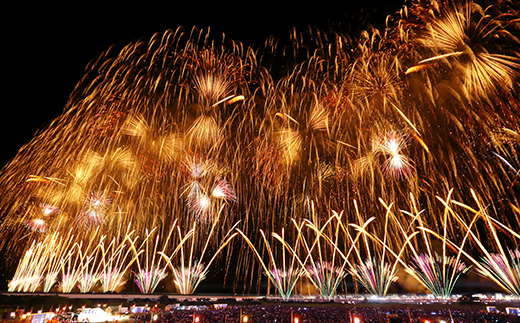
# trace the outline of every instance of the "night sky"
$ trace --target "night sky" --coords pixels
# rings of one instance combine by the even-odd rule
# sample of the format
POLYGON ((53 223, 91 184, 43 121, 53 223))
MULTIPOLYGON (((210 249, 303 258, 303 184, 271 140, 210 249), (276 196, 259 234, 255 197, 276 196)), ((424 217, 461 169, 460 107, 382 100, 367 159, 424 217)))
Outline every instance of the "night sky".
POLYGON ((0 156, 0 166, 4 166, 24 144, 29 142, 38 129, 43 129, 64 110, 69 95, 82 76, 88 62, 113 44, 125 45, 139 38, 149 39, 154 33, 183 26, 188 31, 194 26, 205 29, 209 26, 214 37, 225 33, 227 39, 239 41, 246 45, 262 44, 268 36, 272 35, 282 40, 288 39, 289 30, 294 26, 302 31, 309 25, 325 29, 331 26, 336 30, 351 30, 355 37, 367 22, 377 25, 383 24, 386 16, 399 10, 405 0, 390 0, 386 1, 376 0, 351 1, 347 0, 338 5, 324 1, 290 4, 258 2, 246 2, 233 6, 218 1, 208 7, 196 1, 174 5, 164 5, 142 2, 137 6, 130 6, 130 2, 113 5, 74 2, 65 7, 58 5, 39 4, 35 6, 21 1, 12 9, 3 13, 3 77, 8 86, 3 86, 3 125, 0 129, 0 138, 2 145, 0 156))

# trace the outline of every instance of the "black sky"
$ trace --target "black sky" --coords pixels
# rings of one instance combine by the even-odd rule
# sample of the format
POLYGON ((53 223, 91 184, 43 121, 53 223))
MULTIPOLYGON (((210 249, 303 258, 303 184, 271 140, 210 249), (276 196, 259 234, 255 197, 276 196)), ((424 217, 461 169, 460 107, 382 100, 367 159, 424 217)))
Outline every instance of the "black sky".
POLYGON ((67 5, 32 4, 21 2, 3 13, 3 75, 4 79, 2 125, 0 129, 0 139, 3 147, 0 151, 0 167, 6 164, 24 144, 29 142, 38 129, 43 129, 52 119, 61 114, 71 91, 80 79, 88 62, 113 44, 118 43, 122 45, 143 37, 148 38, 155 33, 182 26, 189 30, 194 26, 205 29, 211 26, 211 34, 215 36, 225 33, 226 38, 242 42, 246 45, 263 43, 268 36, 273 35, 281 39, 286 38, 293 25, 300 31, 310 25, 325 29, 332 24, 356 29, 364 20, 376 24, 382 24, 386 15, 396 12, 405 0, 362 0, 358 1, 344 0, 339 5, 325 1, 288 3, 284 2, 242 2, 237 5, 228 5, 223 2, 216 2, 209 6, 197 1, 185 2, 172 1, 167 6, 144 1, 135 6, 130 2, 118 4, 100 4, 72 2, 67 5))

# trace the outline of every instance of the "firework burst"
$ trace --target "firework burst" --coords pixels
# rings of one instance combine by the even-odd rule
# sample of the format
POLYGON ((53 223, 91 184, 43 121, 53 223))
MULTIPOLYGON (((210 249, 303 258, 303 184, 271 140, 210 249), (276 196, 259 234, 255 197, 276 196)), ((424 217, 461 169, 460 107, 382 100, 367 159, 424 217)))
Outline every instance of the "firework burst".
MULTIPOLYGON (((477 210, 466 204, 455 201, 450 201, 455 205, 471 212, 475 215, 468 225, 449 205, 449 198, 445 201, 441 200, 447 209, 466 231, 464 242, 468 236, 472 238, 478 249, 483 254, 481 262, 463 250, 464 244, 459 246, 445 238, 443 239, 446 241, 472 262, 479 274, 492 280, 499 286, 510 293, 515 295, 519 295, 519 277, 518 273, 519 265, 519 255, 518 250, 512 250, 508 248, 509 258, 504 249, 503 242, 512 239, 513 243, 517 244, 520 239, 520 235, 487 214, 486 209, 482 205, 475 192, 471 190, 474 200, 477 205, 477 210), (491 239, 489 239, 493 247, 500 252, 494 253, 487 250, 491 247, 486 247, 474 231, 473 225, 481 218, 483 218, 491 239), (501 229, 506 233, 499 238, 497 232, 497 228, 501 229)), ((428 230, 432 235, 440 236, 435 232, 428 230)))
POLYGON ((339 284, 342 280, 342 279, 346 277, 348 272, 344 269, 340 267, 334 266, 332 263, 324 261, 326 262, 316 262, 311 265, 307 265, 305 272, 306 275, 324 298, 331 299, 335 294, 339 284))
POLYGON ((184 294, 192 294, 200 283, 201 281, 205 279, 208 272, 208 267, 206 267, 204 263, 200 263, 195 260, 195 262, 189 266, 181 266, 172 268, 173 281, 179 293, 184 294))
MULTIPOLYGON (((146 294, 153 293, 154 291, 162 280, 167 277, 168 273, 166 271, 167 267, 167 263, 162 264, 163 257, 156 255, 160 255, 157 249, 159 245, 160 234, 157 234, 153 248, 150 245, 150 239, 156 230, 154 228, 149 234, 147 231, 147 235, 139 248, 134 245, 133 241, 130 241, 135 254, 136 263, 138 267, 138 271, 135 275, 135 280, 134 280, 142 294, 146 294)), ((176 221, 175 221, 163 245, 162 251, 166 250, 166 247, 170 241, 170 239, 175 227, 176 221)))
POLYGON ((374 141, 373 146, 373 151, 382 154, 387 158, 382 166, 383 171, 387 176, 396 178, 398 179, 407 177, 414 170, 413 162, 410 158, 403 154, 404 149, 409 145, 407 136, 403 136, 400 132, 390 132, 384 137, 374 141))
POLYGON ((153 293, 157 287, 161 280, 167 277, 168 273, 166 272, 166 268, 161 268, 153 267, 148 270, 142 269, 137 273, 135 275, 136 277, 134 281, 137 285, 142 294, 146 294, 153 293))
POLYGON ((46 233, 48 229, 48 227, 46 221, 43 219, 29 219, 24 221, 24 225, 32 230, 42 233, 46 233))
POLYGON ((104 293, 116 291, 123 287, 126 282, 125 276, 127 271, 137 258, 142 251, 135 254, 135 248, 132 248, 127 245, 133 246, 138 238, 138 237, 132 238, 134 232, 130 230, 130 225, 126 231, 124 238, 120 241, 119 237, 114 237, 109 244, 105 247, 104 239, 101 240, 98 246, 101 251, 100 257, 101 271, 99 278, 104 293), (134 257, 131 256, 132 251, 134 251, 134 257))
POLYGON ((230 185, 223 179, 218 179, 215 184, 213 188, 211 193, 212 197, 219 199, 222 199, 228 201, 236 201, 236 196, 231 185, 230 185))
POLYGON ((13 291, 34 292, 38 286, 39 286, 44 275, 44 268, 40 264, 42 253, 44 247, 42 243, 36 244, 34 241, 25 253, 18 266, 13 279, 8 282, 8 291, 13 292, 13 291))
POLYGON ((53 205, 46 203, 39 203, 39 206, 41 210, 43 216, 48 217, 53 217, 59 214, 60 214, 61 210, 57 207, 53 205))
POLYGON ((59 288, 63 293, 71 293, 72 289, 77 286, 76 285, 81 274, 81 272, 78 267, 79 257, 76 257, 76 245, 71 249, 69 250, 65 258, 61 260, 61 280, 58 282, 59 288))
POLYGON ((441 10, 440 15, 432 20, 427 35, 423 39, 423 43, 437 55, 423 60, 418 64, 431 64, 435 62, 444 61, 461 75, 463 87, 469 97, 486 98, 493 92, 499 90, 497 84, 513 87, 513 80, 520 70, 520 61, 518 57, 495 52, 505 50, 502 44, 506 40, 514 42, 518 45, 519 40, 508 31, 514 24, 515 19, 511 16, 506 15, 500 16, 503 21, 495 19, 485 11, 490 9, 483 10, 476 4, 468 2, 462 4, 456 4, 453 8, 441 10))
POLYGON ((103 192, 97 192, 95 191, 85 198, 84 204, 84 208, 78 213, 77 217, 77 221, 85 225, 86 226, 95 227, 105 222, 105 219, 112 202, 111 198, 103 192))

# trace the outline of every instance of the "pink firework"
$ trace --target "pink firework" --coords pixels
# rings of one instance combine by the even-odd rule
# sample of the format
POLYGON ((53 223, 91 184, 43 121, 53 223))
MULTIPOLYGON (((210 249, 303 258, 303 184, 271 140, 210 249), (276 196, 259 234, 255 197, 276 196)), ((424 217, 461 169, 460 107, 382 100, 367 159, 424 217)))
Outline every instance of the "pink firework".
POLYGON ((59 208, 51 204, 45 203, 39 203, 39 206, 43 216, 53 216, 58 215, 61 211, 59 208))
POLYGON ((192 212, 196 215, 197 218, 202 219, 210 219, 212 212, 212 204, 211 197, 206 194, 207 193, 198 190, 195 194, 191 194, 188 198, 188 206, 192 212))
POLYGON ((48 227, 44 219, 29 219, 24 221, 24 225, 31 230, 43 233, 47 232, 48 227))
POLYGON ((101 192, 93 191, 90 195, 86 197, 84 202, 85 204, 84 208, 78 213, 77 218, 78 221, 88 226, 96 226, 102 224, 104 221, 112 202, 111 198, 102 191, 101 192))
POLYGON ((228 201, 236 201, 236 196, 231 185, 227 183, 228 182, 223 179, 218 179, 212 191, 212 197, 220 199, 224 199, 228 201))
POLYGON ((186 157, 183 163, 186 168, 186 170, 190 176, 194 179, 198 179, 206 175, 210 170, 212 166, 211 162, 209 160, 205 160, 200 156, 195 153, 187 156, 186 157))
POLYGON ((206 193, 199 182, 195 181, 191 184, 191 188, 187 200, 187 204, 191 211, 200 219, 207 219, 211 218, 213 207, 213 203, 218 199, 228 201, 236 201, 236 196, 231 186, 223 179, 218 179, 211 190, 211 194, 206 193))

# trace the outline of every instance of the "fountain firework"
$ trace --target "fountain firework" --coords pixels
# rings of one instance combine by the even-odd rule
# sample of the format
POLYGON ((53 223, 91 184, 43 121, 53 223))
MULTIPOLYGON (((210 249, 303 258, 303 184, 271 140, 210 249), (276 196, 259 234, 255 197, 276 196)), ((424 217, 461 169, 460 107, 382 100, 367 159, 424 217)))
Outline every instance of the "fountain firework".
POLYGON ((251 241, 241 230, 237 229, 238 233, 242 236, 254 252, 262 267, 264 274, 268 277, 270 282, 273 284, 284 301, 288 300, 293 292, 298 280, 305 272, 300 266, 301 261, 298 257, 297 252, 299 249, 299 245, 300 239, 296 239, 295 245, 293 247, 287 246, 287 242, 285 239, 285 230, 282 229, 282 234, 281 236, 275 233, 272 234, 278 241, 282 243, 282 255, 281 264, 278 265, 270 243, 267 239, 263 230, 260 230, 266 250, 268 251, 269 261, 266 265, 257 249, 251 241), (287 264, 286 255, 286 248, 290 252, 291 258, 290 262, 287 264))

